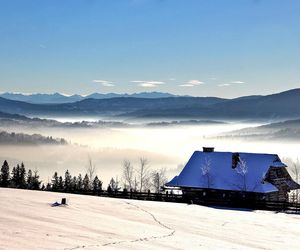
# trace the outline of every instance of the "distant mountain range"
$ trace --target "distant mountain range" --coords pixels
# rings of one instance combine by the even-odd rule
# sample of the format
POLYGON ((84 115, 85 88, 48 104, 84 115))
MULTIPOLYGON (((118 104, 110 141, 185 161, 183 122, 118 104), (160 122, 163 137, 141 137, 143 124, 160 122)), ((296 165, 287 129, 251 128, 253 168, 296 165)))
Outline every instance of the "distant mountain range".
POLYGON ((67 129, 76 128, 103 128, 107 127, 111 128, 138 127, 162 127, 173 126, 208 125, 215 125, 226 124, 225 122, 210 120, 193 120, 161 121, 145 123, 131 123, 116 121, 105 121, 101 120, 95 121, 87 121, 65 122, 61 122, 51 119, 30 118, 22 115, 4 113, 0 111, 0 130, 2 129, 4 130, 9 127, 30 128, 46 127, 49 128, 69 128, 67 129))
POLYGON ((120 97, 107 99, 87 99, 73 103, 53 104, 35 104, 19 101, 10 100, 0 97, 0 111, 7 113, 35 116, 45 115, 66 116, 128 116, 132 116, 129 114, 140 111, 149 111, 181 109, 192 107, 196 107, 200 108, 223 101, 224 99, 212 97, 183 97, 151 98, 120 97))
POLYGON ((168 93, 156 92, 145 92, 130 94, 125 94, 107 93, 109 94, 94 93, 86 96, 78 95, 73 95, 69 96, 58 93, 50 94, 41 94, 39 93, 35 94, 31 94, 11 93, 7 92, 7 93, 0 94, 0 97, 11 100, 20 101, 36 104, 45 104, 70 103, 92 98, 95 99, 107 99, 121 97, 147 98, 160 98, 173 97, 177 96, 168 93))
POLYGON ((249 96, 230 99, 226 99, 214 97, 185 97, 179 96, 174 97, 152 98, 120 97, 103 99, 95 99, 91 98, 71 103, 51 104, 36 104, 19 101, 10 100, 0 97, 0 111, 13 114, 37 116, 41 115, 45 116, 49 115, 56 116, 92 116, 99 117, 103 116, 145 119, 177 118, 208 119, 220 120, 237 119, 242 120, 253 119, 260 119, 273 121, 287 119, 293 119, 300 118, 300 88, 291 90, 275 94, 263 96, 249 96))

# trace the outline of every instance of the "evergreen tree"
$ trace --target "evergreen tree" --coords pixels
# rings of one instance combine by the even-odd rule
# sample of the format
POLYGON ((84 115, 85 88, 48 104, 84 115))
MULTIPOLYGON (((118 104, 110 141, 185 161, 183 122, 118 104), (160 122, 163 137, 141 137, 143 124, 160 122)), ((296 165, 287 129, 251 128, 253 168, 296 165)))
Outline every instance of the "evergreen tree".
POLYGON ((81 191, 83 187, 83 183, 82 176, 80 173, 77 179, 77 190, 81 191))
POLYGON ((6 160, 5 160, 1 168, 0 179, 0 186, 3 187, 8 187, 9 185, 9 179, 10 175, 9 170, 9 166, 6 160))
POLYGON ((51 184, 48 182, 46 186, 46 190, 49 191, 52 189, 51 184))
POLYGON ((52 184, 52 190, 58 190, 59 182, 59 178, 57 172, 55 172, 52 178, 52 182, 51 180, 52 184))
POLYGON ((102 190, 102 183, 99 179, 98 176, 96 176, 93 181, 93 190, 94 192, 98 192, 102 190))
POLYGON ((60 176, 58 180, 58 188, 59 190, 63 190, 64 188, 64 184, 62 176, 60 176))
POLYGON ((27 175, 27 187, 28 189, 32 189, 33 182, 33 178, 31 169, 29 169, 27 175))
POLYGON ((86 174, 83 180, 83 190, 86 191, 90 190, 90 183, 88 175, 86 174))
POLYGON ((112 191, 119 191, 120 187, 117 185, 119 185, 118 181, 115 181, 113 177, 110 181, 109 186, 110 186, 112 191))
POLYGON ((65 172, 64 187, 64 189, 68 191, 69 190, 71 189, 71 182, 72 178, 68 170, 65 172))
POLYGON ((35 169, 32 181, 32 188, 35 190, 39 190, 40 188, 41 181, 39 181, 39 177, 37 169, 36 171, 35 169))
POLYGON ((22 162, 20 167, 19 170, 19 178, 18 183, 20 188, 26 188, 26 170, 23 162, 22 162))
POLYGON ((113 177, 110 181, 109 186, 113 192, 115 189, 115 181, 113 177))
POLYGON ((11 179, 11 183, 10 183, 12 187, 17 187, 18 183, 18 177, 19 165, 16 166, 18 167, 13 167, 11 175, 12 176, 11 179))
POLYGON ((107 188, 107 193, 110 194, 112 193, 112 189, 110 185, 110 183, 107 188))
POLYGON ((71 180, 71 184, 69 185, 72 187, 70 187, 72 191, 77 191, 77 179, 75 175, 71 180))

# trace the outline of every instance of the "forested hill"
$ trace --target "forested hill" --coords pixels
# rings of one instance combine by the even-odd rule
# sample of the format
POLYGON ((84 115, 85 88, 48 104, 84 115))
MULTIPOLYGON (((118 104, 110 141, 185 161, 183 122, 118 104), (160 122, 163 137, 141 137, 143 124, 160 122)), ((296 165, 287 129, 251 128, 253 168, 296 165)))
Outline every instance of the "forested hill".
POLYGON ((300 119, 295 120, 289 120, 282 122, 273 123, 256 127, 251 127, 233 131, 227 132, 216 137, 218 138, 227 138, 234 139, 232 138, 263 140, 281 140, 300 141, 300 119))
POLYGON ((19 144, 32 145, 41 145, 45 144, 60 145, 64 145, 68 144, 66 140, 62 138, 53 138, 50 136, 43 136, 39 134, 27 135, 29 134, 19 133, 13 133, 15 132, 9 133, 4 131, 0 131, 0 144, 6 144, 4 145, 12 144, 21 145, 19 144))

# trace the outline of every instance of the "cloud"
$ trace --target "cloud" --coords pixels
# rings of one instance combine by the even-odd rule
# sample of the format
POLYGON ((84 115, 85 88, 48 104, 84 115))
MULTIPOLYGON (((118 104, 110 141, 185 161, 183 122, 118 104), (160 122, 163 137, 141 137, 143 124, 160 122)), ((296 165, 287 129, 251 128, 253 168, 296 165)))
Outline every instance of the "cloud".
POLYGON ((139 85, 137 86, 148 88, 153 88, 158 86, 159 85, 165 84, 166 83, 161 81, 157 81, 149 80, 151 81, 138 80, 134 80, 130 82, 132 83, 136 83, 139 85))
POLYGON ((147 88, 152 88, 157 87, 157 85, 149 83, 140 83, 139 86, 147 88))
POLYGON ((205 84, 205 83, 199 80, 197 80, 193 79, 195 80, 190 80, 184 83, 185 84, 178 85, 181 87, 192 87, 205 84))
POLYGON ((228 83, 220 84, 217 86, 222 87, 227 87, 231 86, 235 84, 243 84, 246 82, 242 81, 232 81, 228 83))
POLYGON ((134 80, 129 82, 133 83, 144 83, 146 81, 136 80, 134 80))
POLYGON ((159 81, 147 81, 146 83, 157 85, 165 84, 165 82, 159 81))
POLYGON ((98 83, 103 85, 101 86, 107 87, 111 87, 115 86, 112 81, 102 80, 93 80, 94 83, 98 83))
POLYGON ((232 81, 229 83, 234 84, 242 84, 246 82, 242 81, 232 81))
POLYGON ((199 80, 191 80, 186 83, 188 84, 197 85, 201 85, 205 83, 199 80))
POLYGON ((173 78, 170 78, 167 80, 171 81, 175 81, 177 79, 173 78))
POLYGON ((229 83, 224 83, 226 84, 220 84, 217 86, 222 87, 227 87, 233 85, 229 83))
POLYGON ((194 87, 196 85, 190 84, 182 84, 178 86, 182 87, 194 87))

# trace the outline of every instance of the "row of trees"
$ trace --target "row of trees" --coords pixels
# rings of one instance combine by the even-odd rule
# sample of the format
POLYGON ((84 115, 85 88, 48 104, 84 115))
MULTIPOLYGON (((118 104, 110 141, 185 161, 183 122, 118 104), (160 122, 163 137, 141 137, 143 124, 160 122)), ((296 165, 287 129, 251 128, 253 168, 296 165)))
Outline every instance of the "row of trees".
POLYGON ((47 190, 60 191, 93 191, 97 192, 102 191, 102 181, 96 175, 94 178, 90 178, 88 174, 85 174, 84 178, 80 173, 78 176, 72 176, 68 170, 65 173, 64 177, 60 176, 58 176, 57 172, 55 172, 52 178, 51 183, 48 183, 46 187, 47 190))
POLYGON ((12 171, 10 173, 10 168, 8 162, 5 160, 1 168, 0 175, 0 186, 3 187, 21 188, 26 189, 40 189, 41 182, 39 179, 38 171, 36 170, 32 171, 30 168, 27 172, 23 163, 17 165, 17 166, 13 167, 12 171))
POLYGON ((51 136, 46 137, 39 134, 27 135, 29 134, 19 133, 13 133, 15 132, 9 133, 10 132, 1 131, 0 134, 0 144, 27 144, 31 145, 42 144, 47 144, 64 145, 68 144, 66 140, 62 138, 54 138, 51 136))
MULTIPOLYGON (((59 176, 57 172, 54 173, 51 180, 45 185, 41 186, 41 182, 39 179, 38 171, 26 170, 24 164, 18 165, 10 171, 7 161, 4 162, 1 168, 0 179, 0 186, 3 187, 22 188, 27 189, 39 189, 53 191, 80 192, 87 192, 91 191, 96 192, 101 192, 103 188, 103 183, 95 173, 97 169, 89 157, 88 165, 86 169, 86 174, 80 174, 77 176, 72 176, 68 169, 63 176, 59 176)), ((145 192, 149 190, 159 193, 161 188, 167 181, 166 174, 166 170, 163 168, 155 171, 150 169, 149 161, 145 158, 139 158, 136 168, 129 160, 123 160, 122 171, 121 185, 117 178, 111 178, 106 191, 111 192, 120 191, 121 189, 130 191, 131 190, 141 192, 145 192)))

